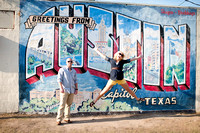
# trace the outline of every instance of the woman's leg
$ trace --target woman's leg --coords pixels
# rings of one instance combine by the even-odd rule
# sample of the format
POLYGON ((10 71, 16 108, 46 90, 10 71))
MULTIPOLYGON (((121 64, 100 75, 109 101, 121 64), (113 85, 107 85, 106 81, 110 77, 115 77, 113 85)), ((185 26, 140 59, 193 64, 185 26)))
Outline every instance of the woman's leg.
POLYGON ((95 103, 106 93, 115 85, 109 84, 109 82, 107 82, 106 86, 104 88, 100 93, 98 97, 94 100, 94 104, 95 103))
POLYGON ((131 96, 135 97, 135 98, 137 101, 141 99, 139 98, 138 98, 134 92, 130 89, 127 83, 123 84, 120 84, 125 90, 131 94, 131 96))

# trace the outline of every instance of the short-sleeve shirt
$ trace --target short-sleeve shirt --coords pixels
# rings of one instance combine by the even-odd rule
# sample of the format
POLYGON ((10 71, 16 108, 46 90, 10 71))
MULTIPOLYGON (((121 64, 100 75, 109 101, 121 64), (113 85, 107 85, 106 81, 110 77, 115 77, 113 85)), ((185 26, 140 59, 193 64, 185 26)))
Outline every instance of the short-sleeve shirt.
POLYGON ((111 66, 110 79, 115 81, 116 80, 121 80, 125 77, 123 77, 123 73, 122 68, 123 70, 123 65, 127 63, 130 63, 130 59, 124 60, 122 60, 117 63, 116 62, 113 58, 106 57, 105 61, 106 59, 109 63, 110 61, 111 66), (111 68, 116 68, 116 67, 119 69, 113 69, 111 68))

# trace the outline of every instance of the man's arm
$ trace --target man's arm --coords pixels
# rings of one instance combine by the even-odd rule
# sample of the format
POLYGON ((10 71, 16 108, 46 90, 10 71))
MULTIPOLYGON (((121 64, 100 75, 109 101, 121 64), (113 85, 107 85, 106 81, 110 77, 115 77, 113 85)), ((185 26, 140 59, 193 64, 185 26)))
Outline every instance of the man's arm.
POLYGON ((75 83, 75 95, 78 94, 78 83, 75 83))
POLYGON ((76 71, 74 76, 76 77, 74 77, 75 89, 75 95, 78 94, 78 85, 77 74, 76 71))
POLYGON ((57 81, 59 85, 60 91, 62 93, 64 93, 64 89, 62 84, 63 78, 63 69, 62 68, 60 69, 59 70, 57 77, 57 81))
POLYGON ((64 91, 63 87, 62 82, 58 82, 60 89, 61 93, 64 93, 64 91))

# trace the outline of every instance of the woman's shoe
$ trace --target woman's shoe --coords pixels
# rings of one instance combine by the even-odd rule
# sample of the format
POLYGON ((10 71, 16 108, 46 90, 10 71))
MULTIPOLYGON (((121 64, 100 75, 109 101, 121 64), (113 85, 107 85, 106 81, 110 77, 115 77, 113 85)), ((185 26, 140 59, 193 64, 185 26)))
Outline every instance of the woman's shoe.
POLYGON ((136 101, 139 103, 140 103, 146 100, 144 99, 146 98, 138 98, 140 99, 136 101))
POLYGON ((95 103, 94 102, 93 100, 90 104, 90 107, 93 107, 95 103))
POLYGON ((145 98, 139 98, 138 102, 139 101, 145 101, 145 98))

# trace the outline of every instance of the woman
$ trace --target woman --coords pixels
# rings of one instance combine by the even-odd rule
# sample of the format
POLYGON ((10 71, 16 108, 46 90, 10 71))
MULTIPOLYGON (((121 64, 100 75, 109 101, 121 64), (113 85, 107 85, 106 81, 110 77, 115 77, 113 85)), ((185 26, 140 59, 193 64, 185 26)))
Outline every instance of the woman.
POLYGON ((101 91, 99 95, 94 101, 90 103, 90 107, 91 107, 106 93, 115 85, 118 83, 120 85, 128 92, 138 101, 145 101, 145 99, 143 98, 138 98, 132 90, 131 90, 123 77, 123 70, 122 72, 123 66, 124 64, 142 58, 142 56, 141 55, 135 58, 127 59, 128 60, 123 60, 124 56, 124 53, 120 51, 116 52, 113 59, 108 57, 104 55, 96 48, 93 49, 103 58, 111 63, 111 67, 110 78, 107 83, 103 90, 101 91))

